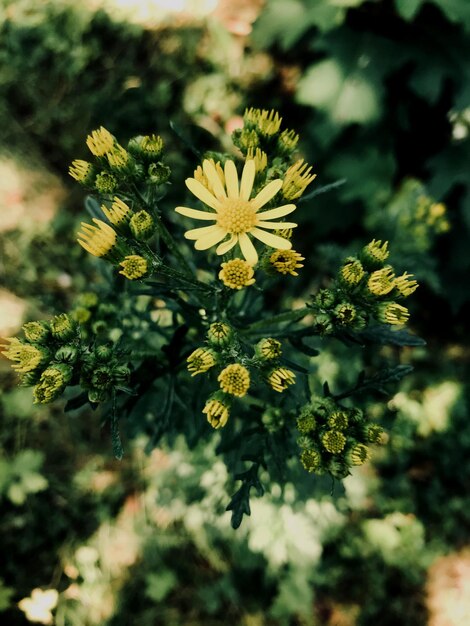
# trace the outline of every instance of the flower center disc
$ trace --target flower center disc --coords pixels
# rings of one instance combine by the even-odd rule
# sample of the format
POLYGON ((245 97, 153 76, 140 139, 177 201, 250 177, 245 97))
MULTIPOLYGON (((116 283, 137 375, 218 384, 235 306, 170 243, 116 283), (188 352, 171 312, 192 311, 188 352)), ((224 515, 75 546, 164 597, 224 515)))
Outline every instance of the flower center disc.
POLYGON ((255 226, 257 221, 256 216, 256 212, 249 201, 238 199, 232 199, 226 198, 218 212, 217 221, 217 225, 224 229, 229 233, 236 234, 245 233, 255 226))

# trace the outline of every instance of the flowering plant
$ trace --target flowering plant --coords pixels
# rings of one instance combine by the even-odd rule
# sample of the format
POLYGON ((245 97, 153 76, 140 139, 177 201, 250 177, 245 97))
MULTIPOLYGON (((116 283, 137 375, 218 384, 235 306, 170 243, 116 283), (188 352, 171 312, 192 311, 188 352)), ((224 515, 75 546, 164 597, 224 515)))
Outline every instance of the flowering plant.
POLYGON ((282 118, 274 111, 250 109, 245 112, 243 127, 233 133, 234 153, 206 153, 185 184, 193 200, 168 212, 163 202, 172 174, 166 161, 163 140, 158 135, 132 137, 125 149, 105 127, 92 132, 86 140, 94 161, 75 160, 69 174, 91 193, 87 203, 93 222, 82 222, 77 241, 88 253, 109 263, 108 286, 82 295, 73 311, 55 316, 50 322, 34 321, 23 324, 24 338, 10 338, 3 353, 11 360, 24 385, 33 386, 34 403, 49 403, 66 392, 69 397, 65 410, 76 410, 88 403, 94 409, 100 404, 111 432, 115 456, 123 455, 118 425, 125 421, 128 434, 146 433, 150 449, 165 435, 169 440, 182 432, 192 444, 212 429, 220 431, 218 450, 241 485, 228 504, 235 528, 248 513, 251 487, 263 494, 261 471, 282 483, 296 469, 295 456, 308 473, 341 479, 370 458, 371 445, 384 443, 382 427, 364 412, 364 394, 401 378, 410 368, 406 365, 384 368, 367 378, 362 372, 353 387, 335 395, 318 377, 314 362, 329 337, 350 345, 380 344, 419 345, 421 341, 402 328, 410 316, 402 301, 413 293, 418 285, 407 272, 398 277, 389 261, 388 242, 372 240, 353 256, 346 258, 331 281, 317 292, 291 302, 282 297, 284 284, 297 278, 306 258, 292 247, 296 221, 287 221, 304 201, 327 189, 318 189, 306 197, 305 192, 315 177, 310 166, 297 156, 298 134, 282 127, 282 118), (183 242, 194 242, 195 253, 183 242), (80 386, 79 395, 67 391, 80 386))

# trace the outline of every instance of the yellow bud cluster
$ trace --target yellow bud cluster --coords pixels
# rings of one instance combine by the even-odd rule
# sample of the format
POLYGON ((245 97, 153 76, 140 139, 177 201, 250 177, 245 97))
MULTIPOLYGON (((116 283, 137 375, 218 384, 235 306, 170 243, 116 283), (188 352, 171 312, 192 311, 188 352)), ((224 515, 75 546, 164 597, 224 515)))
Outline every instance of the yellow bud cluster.
POLYGON ((221 264, 221 269, 219 273, 219 277, 225 285, 230 288, 239 290, 247 286, 249 286, 255 283, 253 267, 244 259, 237 258, 221 264))
POLYGON ((229 413, 229 405, 225 402, 215 396, 207 401, 202 412, 206 414, 208 421, 214 429, 218 429, 224 427, 228 421, 229 413))
POLYGON ((292 200, 299 198, 304 192, 307 186, 315 179, 316 175, 311 173, 312 167, 305 163, 303 159, 300 159, 287 169, 283 182, 282 193, 285 199, 292 200))
POLYGON ((93 131, 87 138, 86 143, 92 154, 99 157, 107 155, 112 149, 114 145, 114 138, 108 130, 101 126, 99 129, 93 131))
POLYGON ((117 236, 115 231, 107 224, 101 220, 93 217, 93 222, 95 222, 96 226, 83 222, 81 223, 82 230, 78 234, 78 243, 89 253, 97 257, 102 257, 108 254, 116 244, 117 236))
POLYGON ((270 372, 267 380, 271 387, 277 392, 281 393, 287 389, 289 385, 295 384, 295 374, 290 370, 286 368, 276 368, 270 372))
POLYGON ((24 344, 15 337, 6 339, 10 342, 9 346, 4 345, 1 347, 8 348, 1 353, 8 359, 16 363, 11 366, 19 373, 25 373, 33 371, 37 369, 44 359, 44 354, 39 348, 29 344, 24 344))
POLYGON ((187 367, 192 376, 204 373, 210 369, 216 364, 216 360, 213 351, 205 348, 198 348, 192 352, 187 359, 187 367))
POLYGON ((373 295, 380 296, 390 293, 395 285, 395 276, 392 267, 388 266, 372 272, 369 277, 367 282, 367 286, 369 290, 373 295))
POLYGON ((279 130, 282 122, 282 119, 277 111, 273 110, 269 111, 259 109, 251 108, 245 110, 244 117, 244 121, 249 124, 255 125, 260 133, 269 136, 276 134, 279 130))
POLYGON ((137 255, 127 255, 124 259, 119 265, 123 268, 118 272, 125 277, 130 280, 135 280, 139 279, 143 277, 147 274, 148 267, 147 260, 141 256, 137 255))
POLYGON ((120 226, 126 222, 128 218, 131 211, 130 207, 126 203, 116 196, 115 196, 112 204, 110 208, 109 208, 104 205, 100 206, 104 214, 112 224, 116 226, 120 226))
POLYGON ((269 262, 272 268, 277 272, 284 275, 289 274, 293 276, 298 276, 298 272, 296 270, 303 267, 302 261, 306 259, 301 254, 292 249, 288 250, 277 250, 272 253, 269 258, 269 262))
POLYGON ((231 364, 225 367, 219 375, 218 379, 221 388, 224 392, 237 397, 241 397, 245 396, 250 386, 250 375, 248 369, 241 364, 235 363, 236 364, 231 364))
POLYGON ((267 154, 259 148, 250 147, 247 152, 246 158, 254 160, 255 164, 256 173, 259 173, 265 170, 268 162, 267 158, 267 154))

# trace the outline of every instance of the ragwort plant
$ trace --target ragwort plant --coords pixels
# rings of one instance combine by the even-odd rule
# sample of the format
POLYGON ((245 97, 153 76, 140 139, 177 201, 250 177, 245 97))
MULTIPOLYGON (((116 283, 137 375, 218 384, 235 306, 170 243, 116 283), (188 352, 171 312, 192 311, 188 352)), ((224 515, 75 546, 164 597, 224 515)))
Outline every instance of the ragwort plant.
POLYGON ((115 456, 121 458, 123 451, 117 421, 125 419, 129 434, 147 433, 150 449, 165 435, 169 441, 182 432, 191 445, 214 429, 220 432, 218 450, 241 486, 226 507, 232 511, 232 525, 238 528, 244 514, 250 514, 249 498, 252 486, 260 496, 264 490, 259 474, 261 467, 279 481, 285 481, 296 457, 306 472, 341 479, 369 460, 372 447, 383 442, 383 431, 358 404, 364 393, 398 380, 412 368, 405 365, 386 367, 367 379, 362 371, 354 387, 333 395, 327 383, 319 386, 314 373, 314 337, 338 339, 348 344, 420 345, 421 341, 403 329, 410 315, 403 302, 418 286, 409 273, 398 276, 388 261, 389 243, 373 240, 345 260, 328 286, 304 298, 304 306, 272 311, 272 293, 282 294, 283 286, 300 274, 305 257, 292 246, 297 223, 291 220, 316 174, 296 153, 299 136, 292 130, 282 128, 282 119, 276 111, 246 109, 243 127, 233 133, 234 153, 206 153, 185 183, 192 199, 169 214, 161 203, 171 179, 161 136, 134 136, 125 148, 102 126, 86 138, 92 161, 74 160, 68 173, 91 193, 86 203, 93 221, 81 223, 77 242, 89 253, 107 263, 111 270, 106 291, 83 293, 72 312, 59 314, 50 321, 32 321, 23 325, 24 337, 9 339, 4 351, 24 385, 33 387, 34 403, 49 403, 60 397, 68 387, 80 387, 80 393, 69 399, 65 410, 77 409, 88 402, 94 409, 100 404, 110 428, 115 456))

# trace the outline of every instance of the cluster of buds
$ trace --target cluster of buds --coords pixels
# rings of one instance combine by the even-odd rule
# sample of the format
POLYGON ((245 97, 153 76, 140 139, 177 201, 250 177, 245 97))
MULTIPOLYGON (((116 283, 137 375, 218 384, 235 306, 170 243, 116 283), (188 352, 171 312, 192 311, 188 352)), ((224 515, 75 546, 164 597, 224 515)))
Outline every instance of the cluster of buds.
POLYGON ((25 337, 21 339, 14 337, 8 339, 10 345, 4 345, 3 354, 13 362, 13 368, 20 376, 22 386, 34 386, 33 393, 35 403, 43 404, 51 402, 61 396, 63 392, 74 376, 80 353, 80 335, 78 323, 66 314, 59 314, 49 322, 43 321, 36 321, 25 323, 22 328, 25 337))
POLYGON ((383 430, 379 425, 370 422, 360 408, 349 408, 342 406, 330 397, 313 397, 310 402, 301 409, 296 421, 297 429, 299 433, 298 444, 301 450, 300 455, 300 460, 304 468, 311 473, 321 474, 328 473, 335 478, 342 479, 349 474, 352 467, 364 464, 370 458, 370 445, 383 443, 383 430))
POLYGON ((272 389, 280 393, 284 392, 289 386, 295 383, 295 374, 290 369, 283 367, 280 361, 282 352, 280 342, 272 338, 263 339, 257 344, 253 355, 247 354, 244 347, 239 341, 233 328, 224 322, 214 322, 208 328, 206 345, 197 348, 187 357, 187 368, 193 377, 211 371, 216 371, 219 389, 208 398, 203 410, 210 424, 216 429, 225 426, 228 420, 233 399, 245 397, 252 385, 255 372, 260 375, 263 381, 272 389))
POLYGON ((255 160, 257 175, 263 177, 265 181, 277 178, 283 178, 283 185, 280 193, 286 202, 291 202, 300 198, 308 186, 314 179, 316 175, 312 173, 312 168, 303 160, 295 157, 299 136, 295 131, 288 129, 282 129, 282 118, 277 111, 270 110, 250 108, 245 110, 243 117, 243 128, 235 130, 232 134, 232 139, 235 146, 239 148, 245 157, 255 160))
POLYGON ((117 352, 112 344, 104 344, 95 346, 83 357, 81 365, 80 378, 80 386, 87 391, 89 401, 95 403, 101 402, 108 399, 113 391, 125 388, 129 381, 130 374, 130 370, 127 364, 123 363, 122 356, 117 352))
POLYGON ((130 140, 127 149, 123 148, 105 128, 101 127, 90 134, 87 139, 87 145, 95 159, 94 164, 77 160, 69 167, 69 174, 84 186, 97 192, 104 199, 101 206, 102 218, 93 217, 93 223, 82 222, 77 241, 88 253, 111 262, 123 276, 129 280, 138 280, 144 278, 158 266, 159 260, 149 252, 145 243, 156 233, 158 216, 152 213, 149 207, 151 200, 156 198, 155 189, 168 181, 170 170, 161 160, 163 149, 163 140, 157 135, 135 137, 130 140), (145 209, 136 199, 135 188, 141 188, 142 192, 140 197, 146 197, 145 209), (134 197, 132 202, 126 198, 134 197))
POLYGON ((69 174, 87 189, 93 190, 104 196, 110 196, 119 192, 126 192, 131 185, 148 185, 155 186, 162 185, 167 182, 170 175, 170 170, 162 160, 163 146, 163 140, 157 135, 133 137, 128 144, 127 149, 120 145, 112 134, 104 126, 91 132, 87 139, 86 144, 94 158, 92 162, 81 160, 74 160, 69 169, 69 174))
MULTIPOLYGON (((48 321, 34 321, 23 324, 24 339, 13 337, 8 339, 10 345, 5 345, 3 354, 13 362, 12 368, 20 375, 22 386, 33 386, 33 395, 35 404, 44 404, 52 402, 62 395, 67 385, 79 383, 83 389, 88 390, 88 397, 91 402, 99 402, 109 398, 111 390, 126 386, 130 373, 129 368, 122 363, 122 356, 117 353, 111 345, 94 345, 91 349, 83 340, 80 324, 69 314, 60 314, 48 321)), ((82 300, 87 300, 90 307, 96 305, 92 294, 87 294, 82 300)))
POLYGON ((331 287, 319 291, 310 304, 315 316, 314 324, 320 335, 329 335, 345 329, 355 331, 364 329, 371 320, 390 325, 404 325, 409 317, 408 309, 399 302, 413 293, 419 287, 412 275, 405 273, 397 277, 392 266, 385 263, 389 255, 388 242, 373 240, 361 250, 359 255, 345 259, 331 287))

